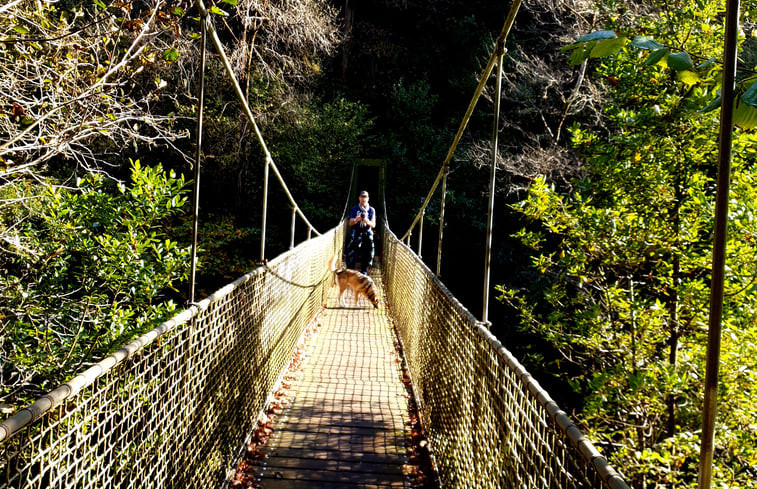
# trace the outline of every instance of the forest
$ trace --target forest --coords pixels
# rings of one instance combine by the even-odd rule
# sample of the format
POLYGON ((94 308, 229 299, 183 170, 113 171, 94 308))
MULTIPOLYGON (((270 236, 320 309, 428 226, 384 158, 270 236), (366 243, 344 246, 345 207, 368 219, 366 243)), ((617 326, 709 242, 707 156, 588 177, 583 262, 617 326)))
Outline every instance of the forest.
MULTIPOLYGON (((693 487, 697 481, 707 340, 723 48, 724 0, 526 0, 506 44, 502 92, 494 222, 492 332, 515 354, 634 488, 693 487)), ((199 14, 192 0, 5 0, 0 15, 0 420, 186 307, 192 231, 191 202, 201 55, 199 14)), ((303 212, 322 231, 340 223, 354 161, 361 157, 386 161, 386 217, 394 233, 403 234, 418 211, 444 159, 510 5, 482 0, 207 0, 215 26, 271 153, 303 212)), ((757 489, 757 231, 757 0, 742 0, 721 355, 713 487, 757 489)), ((213 46, 208 44, 199 222, 198 297, 205 296, 259 265, 264 156, 213 46)), ((480 310, 494 89, 490 82, 451 162, 440 278, 475 316, 480 310)), ((268 212, 268 254, 273 257, 288 248, 291 207, 283 192, 272 186, 268 212)), ((440 201, 438 193, 427 210, 423 259, 435 270, 440 201)))

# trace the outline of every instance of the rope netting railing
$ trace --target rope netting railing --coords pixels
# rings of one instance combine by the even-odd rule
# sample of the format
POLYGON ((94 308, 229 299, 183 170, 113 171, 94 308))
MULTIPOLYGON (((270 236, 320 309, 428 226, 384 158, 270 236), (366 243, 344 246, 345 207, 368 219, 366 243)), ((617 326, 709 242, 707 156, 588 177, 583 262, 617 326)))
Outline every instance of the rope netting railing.
POLYGON ((412 384, 426 434, 443 486, 450 488, 601 488, 628 489, 627 485, 557 405, 512 355, 446 288, 409 247, 399 241, 387 226, 384 236, 383 268, 385 291, 412 380, 412 384))
POLYGON ((157 488, 220 487, 244 443, 244 436, 251 431, 289 361, 307 323, 321 307, 328 282, 328 259, 335 253, 341 253, 343 230, 340 226, 323 235, 307 241, 244 276, 131 343, 0 424, 0 488, 157 488))

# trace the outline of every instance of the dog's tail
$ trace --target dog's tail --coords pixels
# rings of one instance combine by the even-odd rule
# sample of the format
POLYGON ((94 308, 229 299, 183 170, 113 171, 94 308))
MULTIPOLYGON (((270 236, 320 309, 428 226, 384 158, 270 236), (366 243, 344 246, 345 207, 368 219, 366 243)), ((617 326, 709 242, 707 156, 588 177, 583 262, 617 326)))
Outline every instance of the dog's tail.
POLYGON ((336 272, 336 262, 337 254, 335 254, 330 258, 329 263, 329 270, 333 272, 336 272))

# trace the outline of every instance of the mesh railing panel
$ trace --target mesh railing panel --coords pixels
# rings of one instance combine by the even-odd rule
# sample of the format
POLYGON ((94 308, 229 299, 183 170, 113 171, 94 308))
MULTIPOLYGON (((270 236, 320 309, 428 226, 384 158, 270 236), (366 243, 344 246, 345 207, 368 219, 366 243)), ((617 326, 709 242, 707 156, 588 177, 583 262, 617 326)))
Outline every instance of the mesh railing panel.
POLYGON ((342 249, 342 231, 341 227, 306 242, 216 292, 212 296, 175 317, 0 424, 0 488, 175 488, 219 486, 224 480, 246 435, 250 431, 290 358, 307 322, 321 308, 328 277, 327 260, 342 249))
POLYGON ((387 227, 384 237, 383 271, 386 294, 409 368, 423 424, 443 485, 450 488, 627 488, 625 483, 547 394, 500 342, 458 302, 414 253, 397 239, 387 227))

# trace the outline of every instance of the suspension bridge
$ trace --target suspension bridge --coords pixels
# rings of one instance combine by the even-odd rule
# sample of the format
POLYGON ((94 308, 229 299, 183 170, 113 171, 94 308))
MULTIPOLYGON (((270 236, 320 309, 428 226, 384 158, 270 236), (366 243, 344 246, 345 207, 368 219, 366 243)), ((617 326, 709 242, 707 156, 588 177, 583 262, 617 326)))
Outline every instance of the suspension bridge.
MULTIPOLYGON (((278 178, 292 204, 292 249, 268 261, 265 256, 265 210, 261 246, 262 266, 237 279, 106 358, 0 423, 0 488, 114 488, 259 487, 270 488, 400 488, 440 486, 454 488, 627 488, 626 483, 537 382, 488 329, 486 292, 481 322, 466 309, 409 246, 416 223, 421 241, 424 210, 440 182, 444 199, 449 162, 484 86, 496 65, 500 90, 504 43, 520 2, 515 2, 443 166, 411 227, 401 240, 383 223, 380 266, 371 271, 383 301, 376 310, 361 298, 357 308, 339 308, 328 259, 342 255, 347 222, 319 234, 300 210, 277 169, 240 89, 201 0, 197 2, 203 19, 203 53, 208 34, 216 46, 266 156, 264 197, 267 201, 269 169, 278 178), (420 483, 413 475, 412 439, 416 429, 410 408, 414 409, 432 462, 433 480, 420 483), (297 215, 308 225, 308 239, 295 247, 294 232, 297 215), (265 443, 257 439, 262 425, 268 431, 265 443)), ((195 188, 195 239, 202 125, 203 86, 201 81, 195 188)), ((496 155, 496 121, 492 149, 496 155)), ((194 301, 194 279, 188 296, 194 301)))
POLYGON ((445 487, 490 488, 510 487, 619 488, 628 487, 560 408, 487 328, 459 303, 420 259, 387 228, 383 234, 383 258, 380 271, 373 272, 385 300, 377 311, 362 298, 357 308, 338 309, 327 260, 342 251, 343 225, 301 244, 233 282, 108 357, 0 424, 0 488, 128 487, 151 488, 218 487, 231 478, 257 424, 281 383, 296 382, 293 400, 281 414, 258 465, 250 466, 249 478, 266 488, 414 487, 407 475, 408 398, 393 345, 395 334, 411 380, 412 391, 440 482, 445 487), (301 336, 314 317, 319 324, 298 380, 290 380, 285 374, 301 336))

